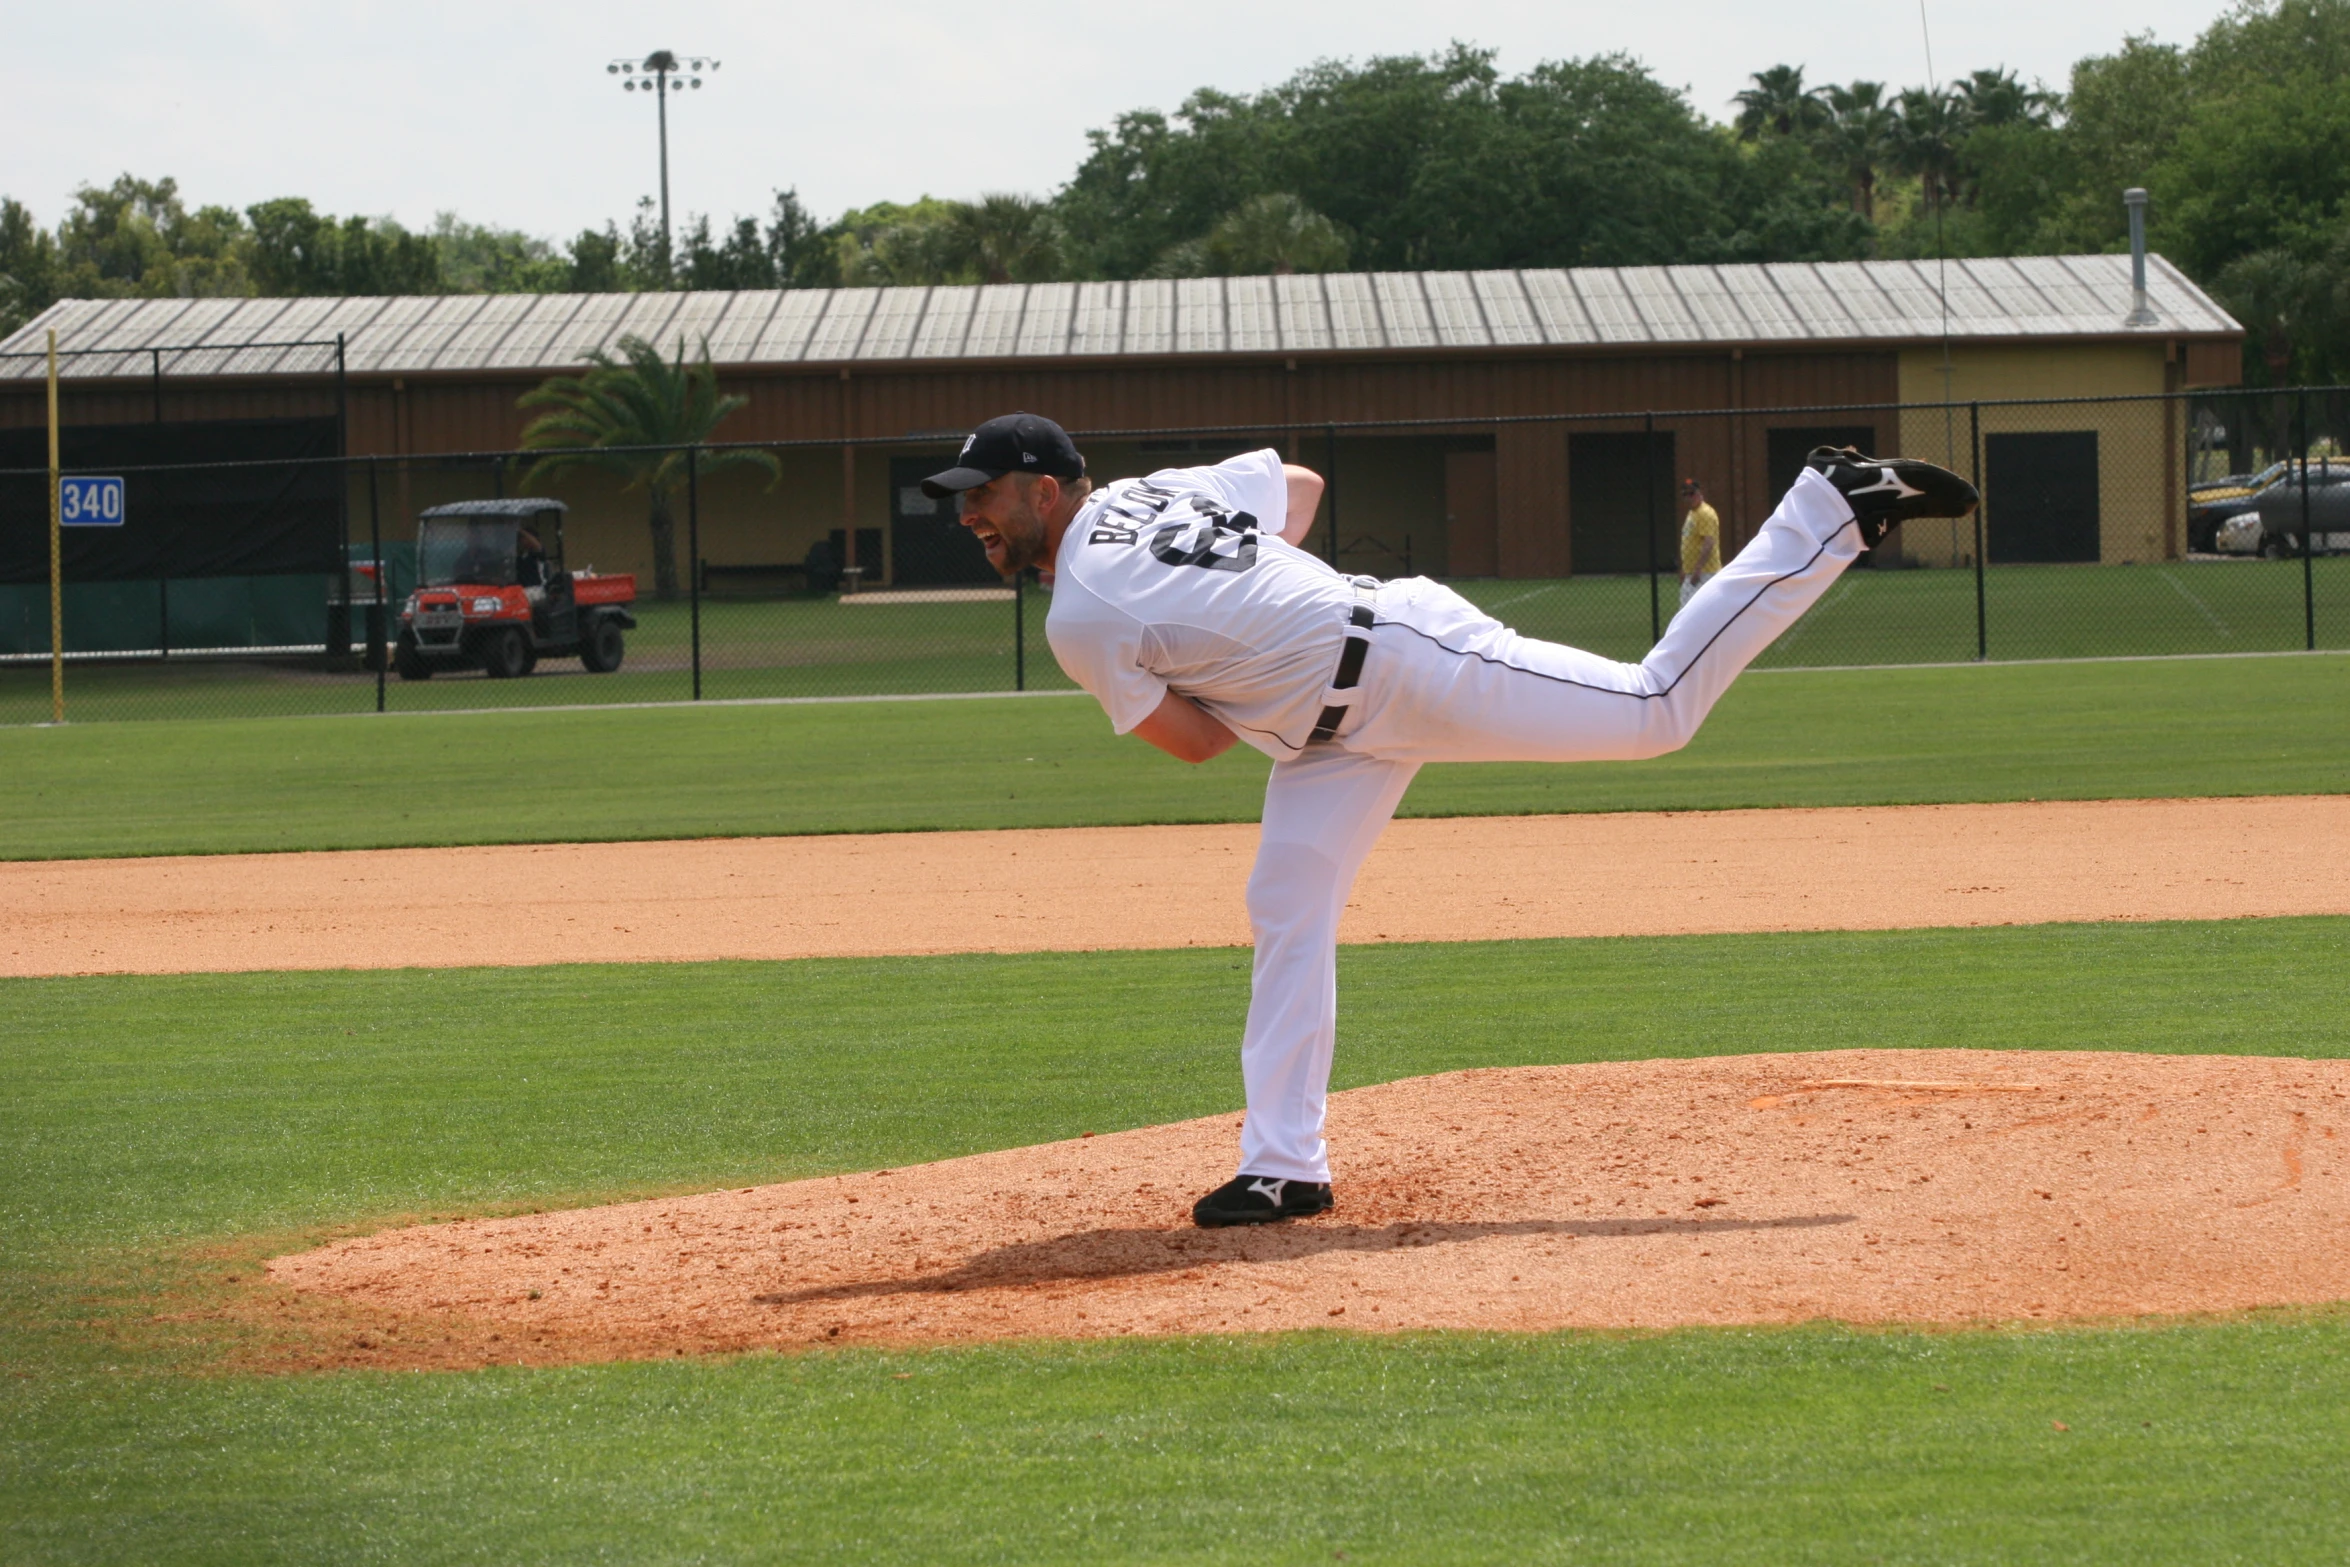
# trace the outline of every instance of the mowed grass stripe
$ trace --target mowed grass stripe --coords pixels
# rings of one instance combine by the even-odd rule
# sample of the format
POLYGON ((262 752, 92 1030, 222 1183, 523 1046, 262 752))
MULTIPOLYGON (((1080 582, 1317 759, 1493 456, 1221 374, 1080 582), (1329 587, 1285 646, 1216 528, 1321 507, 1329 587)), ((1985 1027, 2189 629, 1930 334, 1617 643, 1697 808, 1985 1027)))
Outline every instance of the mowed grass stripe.
POLYGON ((1228 1563, 1977 1563, 2238 1563, 2339 1560, 2350 1543, 2339 1457, 2350 1434, 2350 1320, 2321 1315, 2163 1330, 1923 1334, 1808 1329, 1628 1335, 1349 1337, 1031 1345, 906 1354, 852 1352, 459 1375, 60 1380, 0 1403, 0 1556, 49 1563, 457 1562, 1228 1563))
MULTIPOLYGON (((1247 1000, 1248 953, 1241 948, 698 964, 0 980, 1 1243, 142 1246, 399 1214, 771 1180, 925 1160, 1230 1111, 1241 1103, 1236 1045, 1247 1000)), ((1866 1047, 2057 1048, 2334 1056, 2350 1051, 2350 917, 1347 947, 1341 954, 1340 1088, 1467 1067, 1866 1047)))
MULTIPOLYGON (((2350 1547, 2339 1462, 2350 1428, 2350 1320, 2333 1311, 2157 1329, 1911 1334, 1828 1330, 1192 1341, 846 1353, 447 1375, 219 1375, 230 1327, 149 1320, 158 1306, 218 1301, 233 1242, 403 1214, 475 1212, 887 1165, 1233 1108, 1246 953, 1195 951, 757 964, 16 980, 0 992, 0 1559, 50 1561, 853 1561, 1512 1562, 2169 1561, 2332 1559, 2350 1547)), ((1468 1066, 1894 1044, 2343 1055, 2350 919, 1348 948, 1341 1084, 1468 1066)))
MULTIPOLYGON (((1091 702, 1003 700, 813 706, 136 723, 0 730, 0 761, 13 785, 0 856, 20 858, 939 829, 1250 820, 1260 808, 1266 761, 1242 748, 1203 768, 1182 767, 1135 740, 1115 738, 1091 702)), ((1758 676, 1737 683, 1690 747, 1671 757, 1638 764, 1431 766, 1404 800, 1403 814, 1435 816, 1587 811, 2337 792, 2350 789, 2350 658, 2318 657, 1944 669, 1843 670, 1758 676)))

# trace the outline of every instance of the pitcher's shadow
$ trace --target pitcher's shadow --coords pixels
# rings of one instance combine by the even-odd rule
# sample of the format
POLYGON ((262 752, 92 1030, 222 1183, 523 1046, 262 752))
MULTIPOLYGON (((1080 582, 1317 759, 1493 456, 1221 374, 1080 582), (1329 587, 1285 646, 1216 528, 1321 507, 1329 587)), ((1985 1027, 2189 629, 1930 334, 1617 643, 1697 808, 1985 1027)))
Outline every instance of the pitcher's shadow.
POLYGON ((1856 1214, 1816 1214, 1752 1220, 1731 1217, 1450 1222, 1411 1221, 1371 1226, 1312 1221, 1217 1231, 1165 1228, 1099 1229, 991 1248, 948 1271, 752 1296, 752 1303, 777 1306, 912 1294, 1023 1286, 1062 1281, 1137 1278, 1226 1263, 1279 1261, 1334 1252, 1398 1251, 1505 1236, 1555 1235, 1591 1240, 1654 1234, 1714 1235, 1750 1231, 1815 1229, 1857 1222, 1856 1214))

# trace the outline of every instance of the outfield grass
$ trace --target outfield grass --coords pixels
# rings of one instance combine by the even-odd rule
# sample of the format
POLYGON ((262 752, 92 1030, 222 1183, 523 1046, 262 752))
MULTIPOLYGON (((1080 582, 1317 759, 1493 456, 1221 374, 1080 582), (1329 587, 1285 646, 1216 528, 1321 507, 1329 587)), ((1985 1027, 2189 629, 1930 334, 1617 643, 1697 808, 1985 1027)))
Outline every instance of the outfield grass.
MULTIPOLYGON (((2308 623, 2301 561, 1993 566, 1984 579, 1985 624, 1978 636, 1975 574, 1964 570, 1852 571, 1759 659, 1759 667, 1874 665, 2300 650, 2350 648, 2350 556, 2312 561, 2313 627, 2308 623)), ((1016 628, 1013 602, 901 603, 884 594, 845 599, 706 600, 701 607, 702 695, 715 699, 1068 689, 1042 635, 1047 597, 1030 591, 1016 628)), ((353 667, 328 673, 314 657, 275 663, 188 657, 172 663, 76 664, 67 670, 68 718, 88 722, 372 712, 377 681, 353 667)), ((646 602, 621 672, 588 676, 573 659, 553 660, 529 679, 494 682, 473 671, 385 685, 387 708, 400 712, 574 704, 685 701, 691 694, 691 617, 687 604, 646 602)), ((1466 579, 1453 585, 1522 632, 1637 661, 1677 607, 1677 583, 1668 575, 1654 590, 1646 577, 1589 576, 1564 579, 1466 579)), ((0 725, 46 721, 50 712, 49 670, 38 663, 0 666, 0 725)))
MULTIPOLYGON (((1050 696, 938 702, 237 721, 0 729, 0 768, 13 784, 11 809, 0 821, 0 855, 8 858, 432 844, 1254 819, 1267 763, 1245 748, 1197 770, 1111 734, 1090 698, 1050 696)), ((2322 792, 2350 790, 2350 658, 2304 657, 1756 674, 1738 682, 1688 749, 1658 762, 1572 766, 1442 766, 1426 769, 1403 804, 1406 815, 2322 792)))
MULTIPOLYGON (((150 1321, 154 1298, 218 1299, 218 1269, 327 1228, 896 1164, 1233 1108, 1246 953, 1194 951, 750 964, 0 981, 0 1560, 35 1560, 1267 1560, 2078 1561, 2333 1559, 2349 1549, 2350 1317, 2328 1311, 2171 1328, 1918 1334, 1825 1330, 1192 1341, 770 1356, 546 1371, 265 1378, 219 1371, 231 1329, 150 1321)), ((1348 948, 1342 1084, 1466 1066, 1863 1046, 2064 1047, 2350 1056, 2350 919, 1348 948)))

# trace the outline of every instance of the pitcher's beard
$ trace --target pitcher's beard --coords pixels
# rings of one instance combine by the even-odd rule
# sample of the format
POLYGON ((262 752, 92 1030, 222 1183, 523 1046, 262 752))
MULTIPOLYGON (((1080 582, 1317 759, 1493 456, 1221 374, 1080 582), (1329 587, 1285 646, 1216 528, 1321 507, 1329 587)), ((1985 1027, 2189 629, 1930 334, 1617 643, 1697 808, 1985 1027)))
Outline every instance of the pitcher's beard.
POLYGON ((1000 527, 991 524, 972 530, 977 534, 993 568, 1002 576, 1008 578, 1027 568, 1044 565, 1047 534, 1042 518, 1031 509, 1023 507, 1006 517, 1000 527))

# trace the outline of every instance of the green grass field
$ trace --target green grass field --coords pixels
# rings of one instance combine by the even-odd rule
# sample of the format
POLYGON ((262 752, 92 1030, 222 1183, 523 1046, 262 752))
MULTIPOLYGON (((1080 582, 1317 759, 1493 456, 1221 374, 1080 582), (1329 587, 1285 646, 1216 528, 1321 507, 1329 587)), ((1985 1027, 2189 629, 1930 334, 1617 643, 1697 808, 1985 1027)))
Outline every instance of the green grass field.
MULTIPOLYGON (((2143 1328, 1915 1333, 1814 1329, 1371 1339, 1345 1335, 743 1357, 539 1371, 265 1377, 232 1370, 249 1328, 154 1319, 157 1302, 217 1303, 255 1258, 328 1229, 895 1164, 1232 1108, 1246 953, 1197 951, 799 963, 0 981, 0 1543, 5 1561, 1332 1561, 2244 1561, 2337 1559, 2350 1545, 2350 1316, 2330 1310, 2143 1328)), ((2350 919, 1356 948, 1344 953, 1343 1085, 1470 1065, 1893 1045, 2350 1055, 2350 919)))
MULTIPOLYGON (((0 766, 13 785, 0 851, 7 858, 463 843, 1254 819, 1267 763, 1245 748, 1196 770, 1112 734, 1089 698, 1045 698, 437 716, 289 719, 0 729, 0 766)), ((1437 766, 1423 772, 1402 807, 1410 815, 2318 792, 2350 790, 2350 658, 2326 656, 1754 674, 1735 685, 1690 747, 1658 762, 1574 766, 1437 766)))
MULTIPOLYGON (((1069 688, 1043 640, 1044 595, 1029 592, 1019 634, 1011 601, 900 605, 883 596, 858 599, 706 600, 702 607, 703 693, 706 700, 1069 688)), ((2242 561, 2100 566, 1998 566, 1986 573, 1983 651, 1992 661, 2300 650, 2308 643, 2301 562, 2242 561)), ((1962 570, 1854 571, 1764 655, 1758 667, 1866 666, 1969 661, 1978 658, 1974 573, 1962 570)), ((171 664, 72 665, 68 671, 68 717, 81 722, 372 712, 377 691, 372 674, 322 671, 313 658, 275 664, 188 658, 171 664)), ((552 661, 529 679, 493 682, 472 671, 386 685, 387 708, 398 712, 686 700, 692 693, 688 606, 647 602, 622 671, 590 677, 572 660, 552 661)), ((1593 576, 1550 580, 1464 579, 1458 588, 1524 633, 1638 660, 1653 642, 1649 579, 1593 576)), ((2350 556, 2311 563, 2317 648, 2350 649, 2350 556)), ((45 664, 0 667, 0 725, 47 721, 51 701, 45 664)), ((1661 582, 1658 616, 1669 622, 1678 600, 1674 580, 1661 582)))

